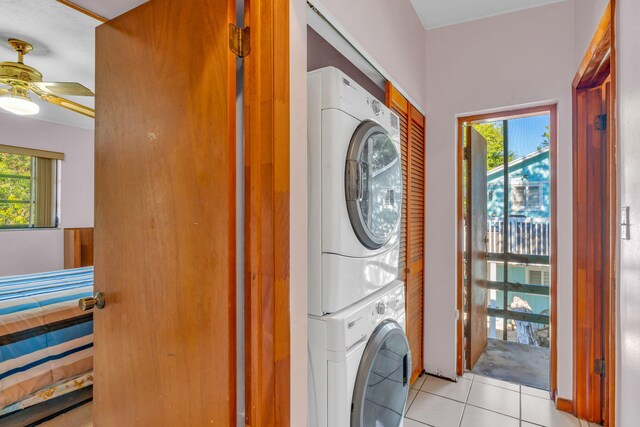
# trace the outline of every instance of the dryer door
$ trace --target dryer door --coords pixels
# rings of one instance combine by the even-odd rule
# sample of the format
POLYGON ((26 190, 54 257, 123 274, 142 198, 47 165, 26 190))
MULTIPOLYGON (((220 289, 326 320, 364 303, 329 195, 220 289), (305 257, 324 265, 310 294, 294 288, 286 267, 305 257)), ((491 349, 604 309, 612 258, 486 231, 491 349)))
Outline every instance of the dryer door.
POLYGON ((386 244, 397 229, 401 217, 402 195, 402 178, 400 157, 396 145, 391 139, 385 129, 375 122, 366 119, 357 128, 351 140, 347 155, 345 178, 345 187, 347 207, 350 220, 356 235, 363 245, 370 249, 377 249, 386 244))
POLYGON ((399 324, 392 320, 386 320, 377 327, 366 346, 358 371, 354 388, 351 417, 351 427, 369 427, 373 426, 396 427, 400 425, 403 417, 403 412, 409 389, 409 376, 411 364, 411 359, 408 341, 404 332, 399 324))

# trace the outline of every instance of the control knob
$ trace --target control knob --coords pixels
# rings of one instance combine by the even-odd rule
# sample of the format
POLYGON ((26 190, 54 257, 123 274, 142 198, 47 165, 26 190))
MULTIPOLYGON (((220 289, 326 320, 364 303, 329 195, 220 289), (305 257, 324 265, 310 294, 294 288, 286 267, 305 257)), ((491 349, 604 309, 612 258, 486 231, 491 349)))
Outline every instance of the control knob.
POLYGON ((386 313, 387 309, 387 305, 384 301, 380 301, 377 305, 376 307, 376 311, 379 315, 383 315, 386 313))

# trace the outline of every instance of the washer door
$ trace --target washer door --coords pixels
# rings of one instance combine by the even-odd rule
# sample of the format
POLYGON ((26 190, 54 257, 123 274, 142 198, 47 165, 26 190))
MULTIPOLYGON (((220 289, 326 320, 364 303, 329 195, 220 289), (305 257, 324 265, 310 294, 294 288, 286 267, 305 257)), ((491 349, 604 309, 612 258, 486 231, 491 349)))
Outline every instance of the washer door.
POLYGON ((356 130, 351 140, 347 155, 345 185, 347 207, 350 220, 356 235, 363 245, 370 249, 378 249, 388 242, 397 227, 401 217, 402 195, 402 178, 400 157, 396 146, 383 127, 372 121, 366 120, 361 123, 356 130))
POLYGON ((403 412, 409 389, 409 372, 411 364, 411 359, 408 342, 404 332, 398 323, 392 320, 386 320, 379 325, 372 335, 365 349, 358 371, 354 388, 351 418, 351 427, 398 427, 403 419, 403 412))

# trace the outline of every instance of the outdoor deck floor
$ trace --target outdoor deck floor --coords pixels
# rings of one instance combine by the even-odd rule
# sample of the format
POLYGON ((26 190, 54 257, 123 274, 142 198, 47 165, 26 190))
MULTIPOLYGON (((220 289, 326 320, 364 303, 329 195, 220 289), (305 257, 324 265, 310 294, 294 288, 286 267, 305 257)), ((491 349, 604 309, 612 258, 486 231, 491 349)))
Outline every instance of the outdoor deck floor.
POLYGON ((473 372, 488 377, 502 380, 513 383, 532 387, 543 390, 549 390, 549 349, 544 347, 537 347, 506 341, 489 339, 487 348, 474 367, 473 372))

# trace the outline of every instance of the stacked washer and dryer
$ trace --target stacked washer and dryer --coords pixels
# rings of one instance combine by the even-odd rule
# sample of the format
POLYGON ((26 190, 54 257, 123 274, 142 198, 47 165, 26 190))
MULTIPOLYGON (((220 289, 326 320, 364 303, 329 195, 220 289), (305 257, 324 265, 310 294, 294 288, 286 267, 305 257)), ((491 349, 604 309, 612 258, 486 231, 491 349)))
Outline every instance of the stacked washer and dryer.
POLYGON ((308 73, 309 257, 308 328, 308 351, 309 427, 397 427, 402 425, 403 411, 408 394, 411 357, 405 332, 404 283, 397 280, 402 198, 402 181, 398 117, 385 106, 337 68, 329 67, 308 73))

